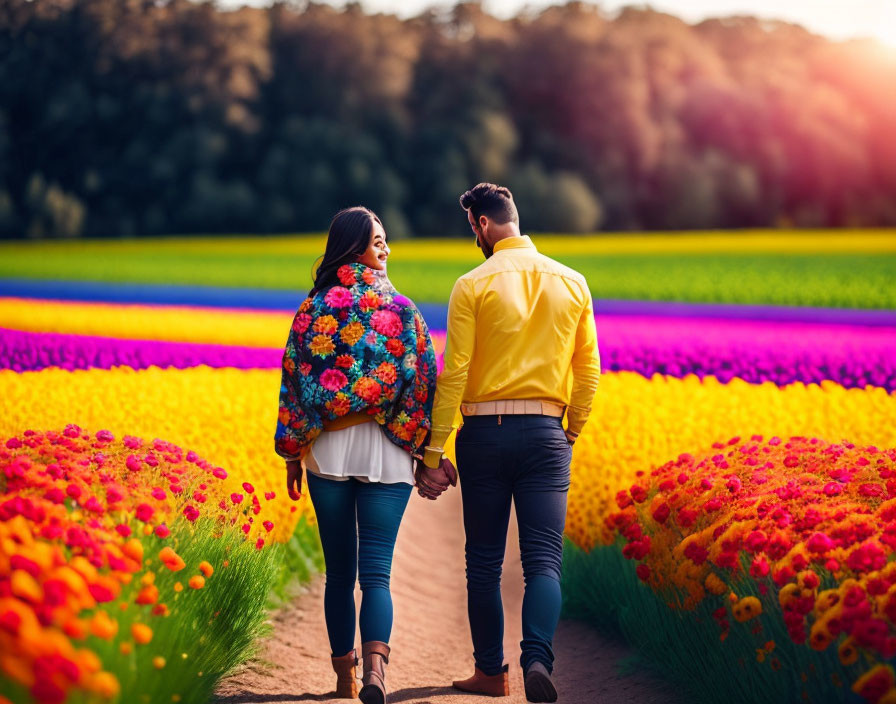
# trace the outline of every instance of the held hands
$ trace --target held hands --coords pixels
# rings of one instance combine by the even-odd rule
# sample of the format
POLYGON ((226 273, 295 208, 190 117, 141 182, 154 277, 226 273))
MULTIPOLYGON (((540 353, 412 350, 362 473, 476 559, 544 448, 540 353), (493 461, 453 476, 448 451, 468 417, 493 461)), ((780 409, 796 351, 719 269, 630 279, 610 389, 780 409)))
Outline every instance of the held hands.
POLYGON ((421 457, 416 460, 415 483, 419 495, 430 500, 435 500, 450 486, 457 486, 457 476, 455 467, 449 459, 443 458, 437 468, 430 468, 423 463, 421 457))
POLYGON ((301 500, 302 495, 301 491, 304 468, 304 460, 286 460, 287 480, 287 490, 290 498, 295 501, 301 500))

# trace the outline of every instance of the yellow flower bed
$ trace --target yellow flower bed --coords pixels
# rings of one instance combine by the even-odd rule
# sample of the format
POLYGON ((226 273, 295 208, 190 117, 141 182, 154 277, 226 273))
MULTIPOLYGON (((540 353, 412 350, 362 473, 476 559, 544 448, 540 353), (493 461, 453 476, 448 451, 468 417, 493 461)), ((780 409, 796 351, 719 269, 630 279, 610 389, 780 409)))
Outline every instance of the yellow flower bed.
MULTIPOLYGON (((833 441, 842 439, 885 446, 896 446, 896 396, 881 389, 845 389, 836 384, 751 385, 738 380, 724 385, 709 377, 702 382, 695 377, 680 379, 656 375, 651 380, 634 373, 621 372, 603 374, 589 423, 575 447, 567 533, 583 548, 611 539, 602 519, 614 508, 614 495, 643 472, 685 451, 737 435, 813 435, 833 441)), ((134 371, 127 368, 70 372, 56 369, 30 373, 0 372, 0 393, 8 410, 0 418, 0 436, 13 436, 28 428, 45 429, 76 423, 84 427, 107 428, 116 434, 138 434, 149 440, 159 437, 192 449, 235 474, 251 477, 263 491, 276 490, 277 498, 270 507, 277 512, 275 539, 283 539, 302 513, 312 513, 307 497, 295 505, 285 495, 283 463, 272 451, 280 373, 275 370, 195 369, 134 371)))
POLYGON ((876 444, 886 447, 896 446, 896 396, 880 388, 846 389, 830 381, 820 385, 796 383, 780 388, 771 383, 752 385, 737 379, 723 385, 711 376, 701 381, 693 375, 682 379, 655 374, 650 380, 630 371, 603 374, 588 424, 574 449, 567 532, 578 545, 587 549, 598 543, 611 542, 613 533, 604 526, 604 518, 615 509, 615 494, 653 468, 685 452, 739 435, 748 438, 754 434, 785 437, 809 435, 835 442, 845 439, 858 444, 876 444))
MULTIPOLYGON (((785 231, 773 230, 680 232, 671 236, 666 232, 617 235, 602 233, 596 236, 580 235, 539 235, 539 247, 550 256, 583 253, 622 254, 655 253, 719 253, 730 252, 749 253, 860 253, 896 251, 896 241, 891 230, 840 230, 785 231)), ((98 256, 130 255, 151 252, 154 256, 171 255, 205 255, 212 250, 219 255, 258 255, 259 251, 270 254, 319 256, 325 249, 326 234, 259 237, 238 237, 142 238, 138 241, 80 240, 76 242, 27 243, 7 243, 0 245, 0 252, 47 251, 56 254, 68 250, 76 254, 92 253, 98 256)), ((465 239, 441 238, 437 239, 415 239, 390 242, 390 247, 395 257, 467 260, 477 263, 482 255, 465 239)))
POLYGON ((129 339, 160 340, 178 342, 224 344, 251 347, 282 347, 285 343, 293 316, 292 312, 240 311, 220 309, 165 306, 59 302, 9 298, 0 298, 0 327, 36 332, 89 335, 129 339))

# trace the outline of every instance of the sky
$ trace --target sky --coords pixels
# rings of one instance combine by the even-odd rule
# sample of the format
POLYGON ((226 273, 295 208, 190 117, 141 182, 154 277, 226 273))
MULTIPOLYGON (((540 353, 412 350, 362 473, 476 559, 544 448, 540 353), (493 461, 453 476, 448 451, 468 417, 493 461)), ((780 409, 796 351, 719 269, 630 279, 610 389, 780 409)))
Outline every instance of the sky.
MULTIPOLYGON (((873 37, 896 49, 896 0, 654 0, 649 3, 637 3, 630 0, 604 0, 598 4, 611 13, 626 5, 649 5, 654 9, 674 14, 689 22, 696 22, 706 18, 744 14, 795 22, 816 33, 840 40, 858 37, 873 37)), ((452 6, 454 2, 440 2, 432 0, 362 0, 361 4, 367 12, 386 12, 404 17, 413 16, 429 6, 452 6)), ((484 8, 498 17, 511 17, 525 6, 538 9, 554 3, 537 0, 484 0, 484 8)), ((270 4, 270 0, 216 0, 220 6, 235 7, 246 4, 261 6, 270 4)), ((330 3, 341 7, 344 3, 334 0, 330 3)))

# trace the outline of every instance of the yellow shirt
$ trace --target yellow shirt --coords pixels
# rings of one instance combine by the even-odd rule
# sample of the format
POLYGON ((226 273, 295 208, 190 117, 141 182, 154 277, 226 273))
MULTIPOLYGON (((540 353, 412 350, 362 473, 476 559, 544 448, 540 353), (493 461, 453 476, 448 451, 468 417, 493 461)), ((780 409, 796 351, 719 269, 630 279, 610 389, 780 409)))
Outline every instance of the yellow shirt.
MULTIPOLYGON (((528 235, 510 237, 496 242, 493 256, 457 280, 449 299, 444 369, 438 379, 434 402, 430 446, 441 448, 455 428, 459 404, 506 399, 539 399, 567 405, 567 430, 578 434, 587 420, 601 373, 591 295, 583 275, 539 253, 528 235)), ((437 466, 439 453, 426 452, 427 465, 437 466)))

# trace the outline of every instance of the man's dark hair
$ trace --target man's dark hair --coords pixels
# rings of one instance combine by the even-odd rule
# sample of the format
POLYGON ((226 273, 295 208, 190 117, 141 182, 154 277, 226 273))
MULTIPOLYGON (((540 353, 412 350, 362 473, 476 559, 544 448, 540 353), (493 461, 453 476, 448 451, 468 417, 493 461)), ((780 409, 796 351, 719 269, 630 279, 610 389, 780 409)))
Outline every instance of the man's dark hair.
POLYGON ((485 215, 499 224, 511 222, 519 224, 518 212, 511 193, 508 188, 485 182, 477 185, 463 194, 460 198, 460 203, 463 208, 472 212, 474 220, 478 222, 480 216, 485 215))

